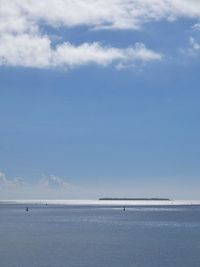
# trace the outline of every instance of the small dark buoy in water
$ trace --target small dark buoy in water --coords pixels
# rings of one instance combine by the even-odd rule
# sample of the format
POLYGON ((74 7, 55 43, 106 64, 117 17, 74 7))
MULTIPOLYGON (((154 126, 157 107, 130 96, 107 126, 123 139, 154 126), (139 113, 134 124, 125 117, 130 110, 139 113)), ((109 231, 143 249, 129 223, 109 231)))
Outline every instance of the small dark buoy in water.
POLYGON ((30 211, 29 210, 28 206, 27 208, 26 206, 26 212, 30 211))
POLYGON ((124 212, 126 210, 124 205, 123 210, 124 212))

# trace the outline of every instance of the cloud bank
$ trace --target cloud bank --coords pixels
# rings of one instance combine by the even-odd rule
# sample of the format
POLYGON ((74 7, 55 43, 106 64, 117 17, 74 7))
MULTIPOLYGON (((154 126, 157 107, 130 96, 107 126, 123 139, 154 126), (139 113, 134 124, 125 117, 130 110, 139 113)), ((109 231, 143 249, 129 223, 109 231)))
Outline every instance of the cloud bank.
POLYGON ((171 21, 181 17, 190 18, 200 18, 200 2, 197 0, 118 0, 48 0, 39 1, 41 0, 1 0, 0 13, 1 20, 0 27, 1 30, 15 32, 33 31, 37 29, 39 23, 44 23, 56 27, 62 26, 73 27, 85 25, 86 26, 97 29, 136 29, 145 23, 152 21, 165 20, 171 21))
POLYGON ((200 19, 200 2, 195 0, 137 0, 73 0, 46 0, 42 1, 36 0, 1 0, 0 5, 0 65, 29 67, 40 68, 71 68, 91 64, 97 64, 103 66, 107 66, 111 64, 123 66, 134 64, 161 60, 162 56, 160 53, 148 48, 142 43, 134 44, 124 48, 113 47, 110 45, 103 45, 99 42, 83 43, 78 46, 68 42, 61 42, 55 46, 52 45, 51 36, 44 30, 46 26, 52 27, 56 30, 61 27, 70 28, 81 26, 85 26, 90 29, 101 30, 99 29, 115 30, 140 29, 146 23, 153 21, 167 20, 172 21, 181 17, 200 19))

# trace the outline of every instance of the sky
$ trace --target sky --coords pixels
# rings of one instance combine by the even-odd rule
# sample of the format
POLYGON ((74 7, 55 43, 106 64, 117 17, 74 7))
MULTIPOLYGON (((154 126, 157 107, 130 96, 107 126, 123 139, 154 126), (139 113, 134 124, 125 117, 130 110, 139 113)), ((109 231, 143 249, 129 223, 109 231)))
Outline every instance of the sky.
POLYGON ((172 199, 200 199, 200 123, 199 87, 200 79, 200 2, 195 0, 46 0, 0 0, 0 199, 96 199, 100 197, 168 197, 172 199))

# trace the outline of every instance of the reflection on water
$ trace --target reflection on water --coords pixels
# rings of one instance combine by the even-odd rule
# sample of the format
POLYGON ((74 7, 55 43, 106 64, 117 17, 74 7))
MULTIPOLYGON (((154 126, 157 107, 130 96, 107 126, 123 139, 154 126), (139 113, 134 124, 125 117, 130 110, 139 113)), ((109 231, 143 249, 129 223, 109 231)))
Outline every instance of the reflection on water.
POLYGON ((60 267, 83 266, 94 267, 98 266, 105 267, 109 266, 118 267, 161 267, 193 267, 200 266, 200 206, 164 206, 156 207, 152 206, 134 207, 128 207, 124 213, 123 207, 83 206, 47 205, 35 205, 29 204, 29 211, 26 213, 26 205, 8 205, 0 204, 0 267, 41 267, 45 266, 60 267))

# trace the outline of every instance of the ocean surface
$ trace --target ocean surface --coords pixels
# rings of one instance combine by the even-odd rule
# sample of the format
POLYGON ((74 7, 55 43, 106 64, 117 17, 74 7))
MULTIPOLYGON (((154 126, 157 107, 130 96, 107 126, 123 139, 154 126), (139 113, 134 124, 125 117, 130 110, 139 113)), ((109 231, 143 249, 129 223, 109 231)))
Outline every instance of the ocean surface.
POLYGON ((29 212, 24 211, 27 205, 23 204, 8 204, 0 204, 0 267, 84 267, 179 267, 200 267, 200 206, 169 205, 151 206, 128 206, 124 212, 122 206, 118 205, 113 206, 89 205, 65 205, 39 204, 29 203, 29 212))

